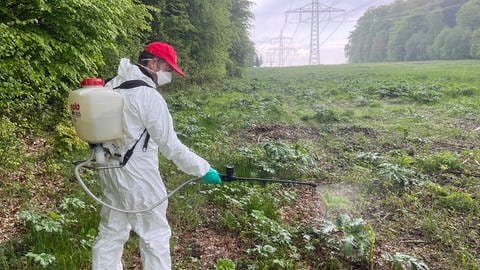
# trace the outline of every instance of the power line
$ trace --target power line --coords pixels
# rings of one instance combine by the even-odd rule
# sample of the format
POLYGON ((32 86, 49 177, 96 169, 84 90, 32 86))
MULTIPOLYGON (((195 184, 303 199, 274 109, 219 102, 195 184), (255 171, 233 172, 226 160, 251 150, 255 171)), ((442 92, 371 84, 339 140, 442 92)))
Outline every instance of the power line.
POLYGON ((302 7, 295 9, 285 11, 285 17, 287 18, 289 14, 297 14, 301 17, 301 14, 307 14, 311 15, 310 40, 310 47, 309 64, 320 64, 320 42, 319 37, 321 32, 328 26, 326 24, 320 32, 320 14, 324 13, 329 16, 327 22, 330 21, 332 13, 343 12, 346 10, 336 8, 322 4, 317 0, 312 0, 311 4, 308 4, 302 7))

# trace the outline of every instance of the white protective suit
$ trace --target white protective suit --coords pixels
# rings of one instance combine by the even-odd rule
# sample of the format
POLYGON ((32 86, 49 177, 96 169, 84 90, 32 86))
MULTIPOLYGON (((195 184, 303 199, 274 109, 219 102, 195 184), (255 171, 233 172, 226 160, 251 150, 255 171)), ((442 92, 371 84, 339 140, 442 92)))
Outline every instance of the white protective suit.
MULTIPOLYGON (((143 80, 154 88, 142 86, 134 88, 117 90, 124 97, 124 136, 126 148, 130 148, 146 128, 151 137, 148 143, 148 148, 146 152, 142 150, 145 134, 141 138, 126 166, 120 169, 110 169, 102 175, 105 202, 122 209, 131 210, 145 209, 166 196, 167 192, 158 170, 158 150, 168 159, 172 160, 183 172, 198 177, 205 175, 210 167, 209 163, 191 151, 179 141, 173 128, 172 119, 165 101, 159 92, 155 90, 155 83, 127 59, 121 59, 117 76, 108 83, 109 86, 115 87, 128 80, 143 80)), ((121 259, 123 250, 123 246, 129 237, 130 230, 135 231, 139 236, 143 268, 154 270, 171 269, 171 261, 169 243, 171 231, 166 218, 167 202, 163 202, 159 207, 147 212, 136 214, 126 214, 103 207, 101 211, 101 219, 99 227, 99 233, 93 247, 93 257, 92 270, 117 270, 122 269, 121 259)))

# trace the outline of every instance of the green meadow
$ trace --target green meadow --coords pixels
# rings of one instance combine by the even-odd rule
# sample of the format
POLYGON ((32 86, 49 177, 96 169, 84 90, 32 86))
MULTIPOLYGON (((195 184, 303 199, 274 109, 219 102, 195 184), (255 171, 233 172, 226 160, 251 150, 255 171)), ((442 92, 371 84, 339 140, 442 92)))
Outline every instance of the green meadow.
MULTIPOLYGON (((163 93, 171 111, 179 138, 193 150, 205 158, 222 174, 226 165, 234 165, 237 176, 284 179, 314 182, 318 187, 235 181, 216 186, 195 182, 170 197, 168 216, 172 229, 171 249, 174 269, 480 269, 480 113, 480 61, 439 61, 272 68, 252 68, 244 77, 163 93)), ((29 150, 29 154, 17 160, 26 164, 20 174, 25 176, 20 184, 15 176, 3 180, 0 197, 9 198, 4 207, 16 206, 17 226, 10 239, 0 244, 0 269, 89 269, 91 247, 97 232, 99 207, 81 189, 74 179, 72 160, 53 159, 46 155, 48 143, 29 150)), ((55 148, 77 145, 70 158, 86 158, 89 150, 72 135, 72 127, 65 126, 54 131, 55 148)), ((170 190, 191 178, 179 171, 169 160, 160 159, 161 174, 170 190)), ((124 253, 124 269, 140 269, 141 264, 136 243, 138 239, 133 233, 124 253)), ((81 176, 99 194, 96 172, 84 171, 81 176)))

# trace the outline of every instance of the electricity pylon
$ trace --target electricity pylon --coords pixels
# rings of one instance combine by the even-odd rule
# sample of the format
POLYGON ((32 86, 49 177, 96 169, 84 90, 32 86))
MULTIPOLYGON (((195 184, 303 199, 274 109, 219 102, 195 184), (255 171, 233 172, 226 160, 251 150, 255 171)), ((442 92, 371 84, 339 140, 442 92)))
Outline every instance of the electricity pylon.
POLYGON ((290 14, 298 14, 300 15, 306 13, 311 14, 311 27, 310 44, 310 48, 309 65, 316 65, 320 64, 320 46, 319 37, 320 33, 319 28, 320 21, 319 18, 320 13, 328 13, 328 18, 331 19, 331 14, 335 12, 346 12, 342 9, 335 8, 321 4, 318 0, 312 0, 312 3, 303 7, 292 10, 285 11, 286 18, 290 14))
POLYGON ((285 46, 285 42, 286 40, 290 40, 293 38, 283 36, 283 30, 282 30, 279 37, 278 38, 274 38, 272 39, 272 43, 278 42, 279 46, 280 47, 271 49, 273 51, 274 55, 276 55, 278 50, 278 66, 282 66, 284 65, 285 53, 285 51, 287 56, 291 50, 294 50, 294 48, 288 47, 285 46))

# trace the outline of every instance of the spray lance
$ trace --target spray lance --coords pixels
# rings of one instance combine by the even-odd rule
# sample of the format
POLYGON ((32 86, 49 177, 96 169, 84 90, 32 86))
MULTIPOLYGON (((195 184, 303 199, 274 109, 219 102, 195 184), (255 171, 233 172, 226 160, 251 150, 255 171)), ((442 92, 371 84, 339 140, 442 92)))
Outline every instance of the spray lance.
POLYGON ((274 183, 287 184, 302 185, 306 185, 314 187, 318 186, 316 184, 312 182, 308 182, 292 180, 272 179, 258 178, 254 178, 238 177, 234 175, 234 166, 232 165, 227 165, 226 168, 226 174, 220 174, 220 176, 223 182, 242 181, 250 181, 264 183, 274 183))
MULTIPOLYGON (((102 205, 113 210, 125 213, 139 213, 149 211, 159 206, 174 194, 189 184, 194 182, 200 179, 200 177, 190 179, 175 188, 163 198, 146 208, 130 210, 117 208, 103 201, 94 194, 86 185, 81 177, 80 170, 83 168, 101 171, 101 170, 118 169, 123 167, 131 154, 135 145, 125 153, 123 155, 121 149, 114 146, 122 144, 123 136, 123 97, 110 87, 104 87, 104 81, 97 78, 87 78, 81 82, 81 88, 71 92, 69 96, 69 101, 73 124, 77 134, 81 139, 89 143, 91 149, 91 153, 88 159, 74 162, 75 167, 74 172, 76 179, 82 188, 93 200, 102 205)), ((226 174, 219 174, 223 182, 244 181, 251 181, 263 183, 269 182, 274 183, 316 186, 315 183, 290 180, 238 177, 234 175, 234 166, 230 165, 226 167, 226 174)))

